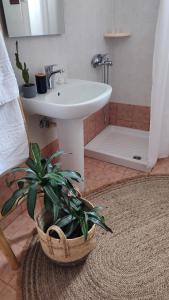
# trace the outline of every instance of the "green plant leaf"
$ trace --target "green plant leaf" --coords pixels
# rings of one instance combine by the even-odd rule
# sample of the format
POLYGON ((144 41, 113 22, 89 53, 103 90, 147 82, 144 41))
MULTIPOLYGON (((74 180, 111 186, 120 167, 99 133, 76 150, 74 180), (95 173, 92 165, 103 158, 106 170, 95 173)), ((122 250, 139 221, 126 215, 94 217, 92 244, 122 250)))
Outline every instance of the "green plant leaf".
POLYGON ((88 223, 88 216, 87 212, 84 211, 85 222, 88 223))
POLYGON ((25 83, 28 84, 29 84, 29 69, 27 67, 25 61, 24 64, 24 68, 22 68, 22 76, 23 78, 25 83))
POLYGON ((25 176, 20 179, 26 179, 28 181, 34 180, 37 181, 39 180, 38 176, 34 173, 30 173, 25 176))
POLYGON ((72 196, 71 201, 78 207, 80 207, 81 206, 83 202, 79 199, 77 198, 73 198, 72 196))
POLYGON ((56 194, 53 189, 50 185, 47 185, 43 187, 44 191, 46 194, 50 199, 54 205, 56 205, 60 206, 60 200, 58 196, 56 194))
POLYGON ((88 220, 88 217, 86 218, 87 215, 85 216, 84 214, 84 216, 80 218, 80 223, 82 234, 84 235, 85 239, 87 239, 88 233, 88 221, 86 223, 86 219, 88 220))
POLYGON ((97 206, 93 208, 90 212, 94 212, 99 213, 99 211, 100 211, 104 208, 101 206, 97 206))
POLYGON ((97 217, 92 216, 88 214, 88 220, 97 225, 101 227, 107 231, 111 232, 112 234, 112 229, 108 227, 105 223, 101 221, 102 220, 97 217))
POLYGON ((60 210, 60 207, 58 205, 54 204, 53 207, 53 212, 54 222, 56 222, 58 218, 60 210))
POLYGON ((26 162, 26 165, 32 170, 36 173, 37 171, 35 163, 31 158, 28 158, 26 162))
POLYGON ((101 218, 102 218, 98 213, 98 212, 92 209, 92 210, 88 212, 88 216, 94 217, 99 219, 102 220, 101 218))
POLYGON ((22 71, 22 76, 25 83, 26 84, 28 85, 29 83, 29 69, 27 67, 25 61, 24 63, 24 67, 23 64, 20 62, 19 53, 18 41, 16 41, 16 51, 15 55, 16 65, 18 69, 22 71))
POLYGON ((87 212, 87 213, 89 217, 93 217, 99 220, 100 222, 105 223, 105 219, 104 216, 100 216, 98 212, 96 211, 92 211, 94 210, 87 212))
POLYGON ((78 196, 78 192, 74 187, 71 182, 67 179, 67 181, 66 186, 70 194, 71 192, 72 196, 77 197, 78 196))
POLYGON ((38 173, 38 175, 42 176, 42 174, 43 176, 42 171, 41 156, 40 149, 38 145, 39 144, 34 143, 31 143, 30 146, 31 157, 35 164, 37 173, 38 173))
POLYGON ((66 215, 70 213, 68 209, 63 206, 63 208, 62 206, 63 211, 66 215))
POLYGON ((47 167, 47 172, 49 173, 53 172, 53 167, 51 163, 49 163, 47 167))
POLYGON ((6 178, 6 183, 7 187, 11 188, 10 187, 15 183, 19 185, 18 186, 21 184, 28 183, 32 183, 34 181, 38 181, 38 179, 36 175, 32 173, 31 173, 26 176, 19 179, 14 179, 10 181, 7 179, 6 178))
POLYGON ((37 179, 35 178, 24 177, 26 178, 17 179, 16 182, 17 184, 21 184, 24 183, 22 184, 26 183, 31 184, 37 182, 37 179))
POLYGON ((18 53, 19 50, 18 45, 18 40, 16 40, 16 52, 18 53))
POLYGON ((60 171, 61 169, 60 170, 61 166, 61 163, 59 162, 57 163, 53 166, 53 171, 54 173, 60 171))
POLYGON ((17 167, 19 168, 14 168, 9 172, 13 173, 20 172, 32 173, 36 175, 36 174, 32 169, 28 168, 21 168, 17 167))
POLYGON ((54 223, 58 226, 61 227, 61 228, 66 226, 71 223, 71 222, 75 220, 75 217, 71 216, 73 215, 69 215, 68 216, 64 216, 64 217, 59 219, 54 223))
POLYGON ((67 171, 62 171, 58 173, 65 177, 76 181, 77 182, 81 182, 82 181, 82 177, 81 176, 78 172, 66 170, 67 171))
POLYGON ((44 204, 46 211, 48 211, 52 213, 53 213, 53 203, 52 202, 46 193, 44 193, 44 204))
POLYGON ((75 231, 76 233, 76 230, 79 224, 79 221, 77 220, 73 220, 75 221, 72 221, 71 225, 70 223, 67 230, 64 230, 64 233, 68 239, 75 231))
POLYGON ((6 201, 2 208, 1 212, 2 216, 6 216, 12 209, 15 206, 13 205, 17 205, 19 201, 20 201, 22 197, 26 195, 28 191, 28 188, 24 188, 19 190, 18 190, 14 192, 10 198, 6 201))
POLYGON ((16 51, 15 55, 16 63, 17 68, 21 70, 23 69, 22 63, 19 61, 19 54, 18 41, 16 41, 16 51))
POLYGON ((29 187, 29 189, 27 199, 27 208, 29 216, 33 219, 34 219, 34 213, 36 205, 37 193, 39 186, 37 182, 33 184, 29 187))
POLYGON ((81 208, 76 206, 73 202, 69 201, 69 203, 70 207, 76 211, 76 212, 80 211, 81 208))
POLYGON ((70 198, 69 203, 71 208, 72 208, 76 211, 80 211, 82 208, 82 202, 79 200, 75 198, 70 198))
POLYGON ((68 196, 66 196, 68 195, 63 193, 62 195, 63 197, 62 198, 62 202, 64 206, 65 207, 69 209, 70 211, 70 200, 68 196))
POLYGON ((58 157, 64 153, 64 151, 58 151, 54 153, 47 159, 45 168, 47 168, 47 165, 52 162, 53 159, 58 157))
POLYGON ((53 170, 53 166, 50 162, 47 166, 47 163, 46 165, 47 159, 43 159, 45 158, 41 159, 41 162, 43 171, 43 175, 48 174, 46 173, 51 173, 53 170))
POLYGON ((53 173, 50 173, 44 176, 43 178, 45 179, 49 179, 55 182, 57 186, 58 185, 60 185, 58 184, 66 186, 67 182, 68 181, 64 179, 66 178, 62 178, 64 177, 58 175, 58 174, 51 172, 53 173))

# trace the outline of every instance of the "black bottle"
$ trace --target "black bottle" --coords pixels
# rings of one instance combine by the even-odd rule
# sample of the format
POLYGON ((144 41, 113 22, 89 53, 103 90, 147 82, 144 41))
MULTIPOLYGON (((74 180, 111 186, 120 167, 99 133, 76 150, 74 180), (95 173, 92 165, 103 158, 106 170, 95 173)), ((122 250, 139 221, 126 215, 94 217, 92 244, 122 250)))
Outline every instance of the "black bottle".
POLYGON ((43 94, 47 92, 47 85, 46 78, 46 74, 42 73, 39 73, 35 75, 36 81, 37 91, 39 94, 43 94))

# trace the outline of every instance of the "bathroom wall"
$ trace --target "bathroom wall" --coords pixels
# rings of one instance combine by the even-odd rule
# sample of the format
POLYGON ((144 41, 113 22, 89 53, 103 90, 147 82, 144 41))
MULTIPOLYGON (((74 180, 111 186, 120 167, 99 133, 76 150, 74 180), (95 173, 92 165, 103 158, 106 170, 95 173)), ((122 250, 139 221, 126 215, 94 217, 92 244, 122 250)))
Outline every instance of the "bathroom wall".
POLYGON ((117 31, 131 32, 131 37, 129 38, 113 39, 109 41, 113 63, 112 82, 113 92, 112 97, 113 101, 122 103, 147 106, 150 106, 152 78, 152 65, 154 46, 154 41, 157 18, 160 0, 112 0, 112 28, 117 31))
MULTIPOLYGON (((111 0, 65 0, 65 34, 60 36, 24 38, 19 38, 19 43, 21 56, 27 63, 32 74, 42 70, 44 65, 56 63, 60 67, 64 67, 69 77, 83 79, 102 81, 102 73, 92 68, 90 63, 93 55, 99 52, 108 53, 109 49, 108 43, 103 38, 104 33, 111 30, 111 0)), ((30 118, 29 127, 30 134, 32 139, 38 141, 42 147, 51 142, 56 136, 56 130, 55 128, 44 130, 39 129, 39 117, 35 116, 30 118)), ((18 71, 15 66, 14 58, 15 44, 15 38, 6 38, 6 43, 8 50, 19 84, 22 84, 22 79, 18 71)))
MULTIPOLYGON (((102 81, 102 74, 101 70, 96 70, 92 68, 90 62, 93 55, 98 52, 109 53, 113 61, 113 66, 111 70, 110 82, 113 88, 112 99, 113 101, 122 103, 147 106, 151 105, 150 104, 152 79, 152 65, 154 46, 154 41, 158 10, 160 0, 84 0, 64 0, 65 8, 65 26, 66 24, 65 34, 61 36, 25 38, 19 39, 21 52, 23 57, 30 67, 32 74, 42 70, 45 64, 57 63, 60 66, 64 67, 69 77, 102 81), (104 39, 103 34, 108 31, 126 31, 131 33, 131 38, 111 39, 104 39)), ((6 39, 7 46, 19 83, 23 82, 21 77, 15 67, 14 61, 15 39, 6 39)))
MULTIPOLYGON (((28 65, 32 74, 43 69, 44 65, 56 63, 60 66, 64 67, 67 72, 69 77, 93 80, 100 80, 102 79, 99 73, 92 68, 90 63, 92 56, 99 51, 104 53, 109 51, 107 43, 104 39, 103 36, 106 31, 111 29, 111 0, 71 0, 65 0, 65 34, 58 36, 53 36, 26 38, 20 38, 19 41, 21 55, 28 65)), ((7 38, 6 43, 12 63, 13 63, 19 83, 22 82, 18 72, 15 67, 14 59, 15 43, 15 38, 11 39, 7 38)))
MULTIPOLYGON (((42 70, 44 65, 53 63, 57 63, 59 67, 64 67, 68 77, 102 81, 102 72, 92 68, 90 62, 93 55, 98 52, 109 53, 113 61, 113 66, 111 70, 111 77, 110 82, 113 88, 112 101, 116 103, 116 108, 118 103, 146 106, 150 105, 152 63, 154 43, 154 36, 157 18, 158 6, 160 0, 114 0, 64 0, 65 8, 65 34, 60 36, 20 38, 19 41, 21 57, 27 62, 33 79, 33 74, 42 70), (131 38, 115 39, 103 39, 104 32, 113 31, 127 31, 131 32, 131 38)), ((39 129, 39 116, 28 117, 29 132, 32 141, 36 141, 40 144, 42 148, 57 138, 57 131, 55 127, 48 129, 39 129)), ((14 58, 15 44, 15 39, 6 38, 6 43, 8 50, 19 84, 22 84, 22 79, 18 71, 15 66, 14 58)), ((130 115, 133 111, 133 107, 129 105, 128 107, 123 106, 123 112, 131 110, 130 115)), ((111 120, 115 117, 115 110, 110 109, 110 115, 111 120)), ((120 118, 117 124, 123 124, 127 126, 125 121, 120 118)), ((91 127, 87 122, 85 122, 86 128, 91 127)), ((132 123, 127 118, 128 126, 132 123)), ((121 107, 117 110, 122 111, 121 107)))

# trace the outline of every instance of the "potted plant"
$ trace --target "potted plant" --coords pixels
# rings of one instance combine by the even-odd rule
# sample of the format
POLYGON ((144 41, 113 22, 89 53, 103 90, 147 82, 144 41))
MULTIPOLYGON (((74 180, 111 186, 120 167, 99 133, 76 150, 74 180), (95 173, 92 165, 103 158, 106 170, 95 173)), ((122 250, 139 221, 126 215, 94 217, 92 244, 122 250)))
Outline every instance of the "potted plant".
POLYGON ((20 61, 19 54, 18 41, 16 41, 16 51, 15 55, 16 65, 18 69, 22 71, 22 76, 25 83, 22 87, 23 97, 27 98, 31 98, 35 97, 37 92, 36 87, 37 86, 33 83, 30 83, 29 69, 28 69, 26 64, 24 61, 23 65, 20 61))
POLYGON ((10 182, 10 186, 16 181, 18 185, 17 190, 12 195, 4 204, 1 212, 4 217, 6 215, 24 199, 27 203, 27 208, 29 216, 35 221, 41 245, 46 255, 57 263, 64 264, 76 263, 84 259, 95 247, 95 226, 98 225, 108 231, 113 232, 105 223, 104 217, 99 214, 101 207, 94 207, 91 203, 84 199, 72 183, 72 181, 79 182, 82 180, 81 176, 78 172, 66 170, 62 170, 59 163, 53 161, 64 153, 61 151, 55 152, 51 157, 46 159, 42 158, 38 144, 30 144, 30 158, 26 161, 27 168, 16 168, 11 171, 15 173, 21 172, 26 174, 21 177, 10 182), (43 208, 36 216, 35 209, 38 201, 43 201, 43 208))

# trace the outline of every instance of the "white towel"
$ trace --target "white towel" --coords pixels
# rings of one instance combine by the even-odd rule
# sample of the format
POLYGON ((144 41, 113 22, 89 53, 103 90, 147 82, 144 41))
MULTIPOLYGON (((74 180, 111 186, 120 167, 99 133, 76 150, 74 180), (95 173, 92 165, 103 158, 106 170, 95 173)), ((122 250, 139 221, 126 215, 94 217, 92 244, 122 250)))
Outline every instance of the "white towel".
POLYGON ((29 151, 28 148, 28 142, 24 122, 20 108, 18 100, 19 93, 17 84, 16 80, 7 52, 3 38, 0 32, 0 175, 4 173, 11 168, 16 166, 25 161, 28 156, 29 151))
POLYGON ((19 94, 18 88, 15 76, 9 59, 5 44, 1 31, 0 33, 0 105, 4 104, 12 100, 17 98, 19 94))

